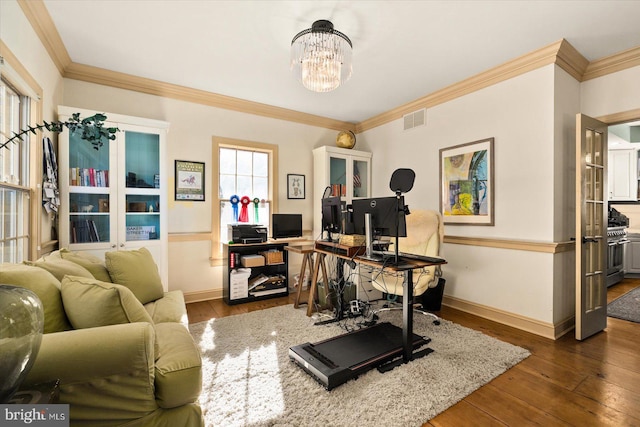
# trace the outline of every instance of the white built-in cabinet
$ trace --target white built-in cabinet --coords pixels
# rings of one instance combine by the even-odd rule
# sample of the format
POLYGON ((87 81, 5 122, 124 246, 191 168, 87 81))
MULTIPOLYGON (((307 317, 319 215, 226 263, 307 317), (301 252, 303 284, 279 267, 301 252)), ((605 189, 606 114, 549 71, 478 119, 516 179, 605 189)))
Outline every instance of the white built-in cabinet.
MULTIPOLYGON (((314 182, 313 186, 314 210, 314 239, 322 238, 321 227, 321 221, 322 215, 321 200, 326 190, 330 196, 340 196, 345 205, 350 204, 354 199, 371 197, 371 179, 372 175, 371 164, 372 154, 368 152, 331 146, 322 146, 313 150, 314 164, 314 182)), ((345 275, 356 285, 356 298, 366 301, 382 298, 382 294, 371 285, 371 273, 367 267, 355 266, 356 270, 352 273, 349 266, 345 264, 345 275)))
MULTIPOLYGON (((80 138, 80 134, 66 131, 59 134, 59 150, 58 161, 61 205, 59 211, 59 239, 61 248, 90 253, 104 259, 104 253, 108 251, 137 249, 143 247, 150 251, 157 265, 166 291, 168 287, 168 237, 166 150, 167 146, 166 139, 169 126, 168 122, 109 113, 104 113, 107 117, 104 127, 117 127, 116 139, 106 142, 97 150, 88 142, 80 138)), ((79 112, 81 118, 92 116, 97 112, 61 106, 57 108, 59 120, 64 121, 79 112)))
POLYGON ((638 201, 638 150, 634 148, 624 149, 613 149, 608 151, 608 187, 609 201, 638 201))
POLYGON ((314 209, 314 238, 321 238, 321 220, 322 216, 321 201, 326 189, 330 196, 341 196, 344 203, 349 204, 353 199, 371 197, 371 164, 372 154, 368 152, 331 146, 322 146, 313 150, 314 166, 313 203, 314 209))

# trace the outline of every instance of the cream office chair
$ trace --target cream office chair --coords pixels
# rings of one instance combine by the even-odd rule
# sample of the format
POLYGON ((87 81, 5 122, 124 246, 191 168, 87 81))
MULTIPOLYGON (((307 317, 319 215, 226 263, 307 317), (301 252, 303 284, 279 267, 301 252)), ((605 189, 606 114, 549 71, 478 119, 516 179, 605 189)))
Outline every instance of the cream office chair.
MULTIPOLYGON (((444 229, 442 218, 439 212, 431 210, 417 210, 406 216, 407 237, 399 238, 399 251, 401 252, 436 257, 440 256, 440 249, 443 243, 444 229)), ((413 270, 414 299, 420 297, 430 288, 435 288, 438 284, 442 274, 440 266, 438 265, 413 270)), ((403 296, 403 289, 404 273, 390 273, 386 271, 372 274, 372 285, 377 289, 389 295, 403 296)), ((420 305, 414 305, 414 310, 433 318, 436 325, 440 323, 439 317, 432 313, 419 309, 420 305)), ((377 310, 377 313, 401 308, 384 308, 377 310)))

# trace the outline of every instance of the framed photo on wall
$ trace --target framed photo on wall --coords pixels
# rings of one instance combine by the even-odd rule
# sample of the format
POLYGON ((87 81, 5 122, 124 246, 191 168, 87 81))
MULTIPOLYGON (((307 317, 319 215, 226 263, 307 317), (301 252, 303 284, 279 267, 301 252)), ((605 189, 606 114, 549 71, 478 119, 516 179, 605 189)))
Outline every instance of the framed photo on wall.
POLYGON ((205 201, 205 164, 201 162, 197 162, 177 160, 175 162, 175 201, 205 201))
POLYGON ((493 155, 494 137, 441 149, 440 150, 440 210, 445 224, 472 225, 494 225, 494 160, 493 155))
POLYGON ((295 174, 287 174, 287 199, 305 199, 305 175, 295 174))

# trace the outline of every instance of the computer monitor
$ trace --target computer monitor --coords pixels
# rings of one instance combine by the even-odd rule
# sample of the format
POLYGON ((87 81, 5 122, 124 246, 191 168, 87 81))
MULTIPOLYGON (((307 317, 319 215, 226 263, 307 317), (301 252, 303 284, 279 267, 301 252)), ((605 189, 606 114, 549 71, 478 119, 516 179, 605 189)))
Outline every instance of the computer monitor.
POLYGON ((274 214, 272 216, 272 238, 275 239, 302 237, 302 214, 274 214))
POLYGON ((322 232, 327 231, 329 240, 331 240, 331 233, 342 233, 342 202, 340 197, 327 197, 322 199, 322 232))
POLYGON ((404 205, 404 197, 400 195, 400 201, 395 197, 387 197, 364 199, 356 199, 352 201, 352 215, 354 234, 366 235, 365 220, 365 214, 371 214, 371 226, 374 237, 387 236, 396 237, 396 220, 398 225, 398 237, 406 237, 406 225, 404 205))

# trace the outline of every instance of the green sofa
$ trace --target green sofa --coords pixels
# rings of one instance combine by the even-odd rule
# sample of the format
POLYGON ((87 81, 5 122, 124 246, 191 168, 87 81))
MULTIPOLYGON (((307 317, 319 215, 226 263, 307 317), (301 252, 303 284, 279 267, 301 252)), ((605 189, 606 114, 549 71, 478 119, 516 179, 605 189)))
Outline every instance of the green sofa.
POLYGON ((61 250, 34 262, 0 265, 0 283, 25 287, 35 292, 44 305, 44 333, 40 350, 22 388, 58 379, 60 383, 60 403, 70 404, 71 425, 116 426, 203 426, 202 412, 197 402, 202 384, 201 359, 198 347, 189 332, 184 299, 181 291, 163 292, 151 255, 144 248, 137 251, 121 251, 106 254, 105 261, 78 253, 61 250), (111 283, 111 277, 117 278, 118 283, 111 283))

